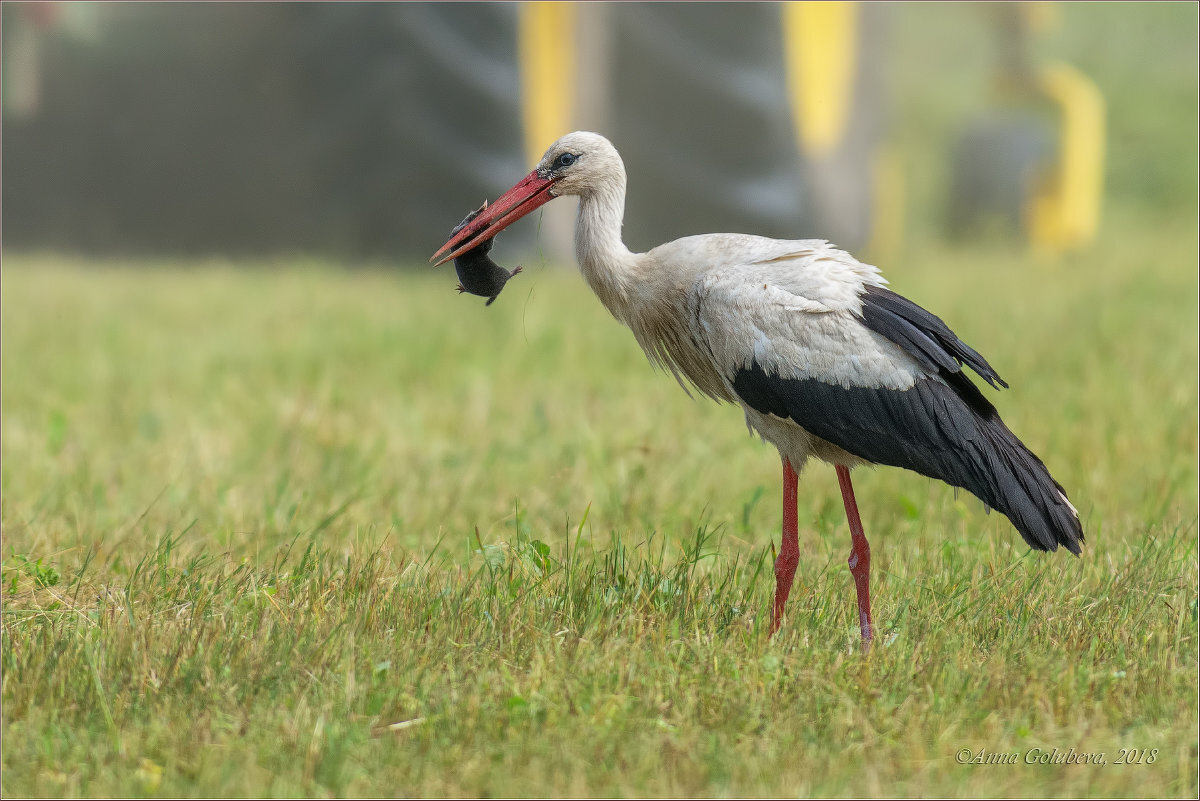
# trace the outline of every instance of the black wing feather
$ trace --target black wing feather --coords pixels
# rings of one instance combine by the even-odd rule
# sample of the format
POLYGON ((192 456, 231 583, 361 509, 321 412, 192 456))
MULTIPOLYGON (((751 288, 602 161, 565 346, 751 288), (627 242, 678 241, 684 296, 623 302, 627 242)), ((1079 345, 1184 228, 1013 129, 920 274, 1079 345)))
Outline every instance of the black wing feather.
POLYGON ((939 369, 952 373, 961 372, 961 363, 967 364, 992 386, 1007 388, 1007 384, 981 355, 961 340, 940 318, 904 297, 882 287, 867 285, 861 296, 862 305, 861 318, 867 327, 903 348, 927 369, 933 372, 939 369))

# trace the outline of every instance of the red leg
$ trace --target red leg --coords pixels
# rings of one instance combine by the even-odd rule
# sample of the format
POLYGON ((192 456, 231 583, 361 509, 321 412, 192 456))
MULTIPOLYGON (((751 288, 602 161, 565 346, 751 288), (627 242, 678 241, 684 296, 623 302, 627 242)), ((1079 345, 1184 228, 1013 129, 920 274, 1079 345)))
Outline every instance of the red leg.
POLYGON ((785 456, 782 460, 783 476, 783 515, 782 534, 780 551, 774 564, 774 570, 777 582, 773 607, 771 634, 773 635, 780 627, 784 607, 791 590, 799 559, 798 541, 797 474, 785 456))
POLYGON ((871 612, 869 590, 870 558, 870 548, 864 532, 854 495, 848 467, 837 465, 836 470, 852 537, 852 550, 848 560, 849 567, 856 584, 860 624, 864 647, 869 646, 873 638, 874 630, 871 612))

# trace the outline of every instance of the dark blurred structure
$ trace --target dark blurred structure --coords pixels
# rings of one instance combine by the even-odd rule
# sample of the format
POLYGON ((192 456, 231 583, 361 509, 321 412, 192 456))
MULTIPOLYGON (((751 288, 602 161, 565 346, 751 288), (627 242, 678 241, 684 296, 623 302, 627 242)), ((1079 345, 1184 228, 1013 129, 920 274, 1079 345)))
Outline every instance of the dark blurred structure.
MULTIPOLYGON (((835 186, 862 185, 832 214, 815 163, 798 145, 779 4, 607 4, 581 25, 561 5, 536 3, 68 4, 49 22, 40 3, 4 3, 5 42, 37 39, 36 57, 18 63, 6 57, 6 74, 34 75, 36 103, 5 104, 4 245, 114 253, 158 253, 315 251, 332 255, 419 258, 432 251, 466 210, 503 190, 528 169, 537 137, 541 147, 582 120, 611 137, 626 156, 632 177, 629 220, 632 245, 649 246, 677 234, 733 228, 779 236, 835 235, 847 246, 860 246, 870 233, 870 175, 841 175, 835 186), (561 97, 532 97, 555 79, 570 92, 588 83, 587 105, 555 117, 555 134, 530 129, 530 107, 564 103, 561 97), (80 37, 70 17, 91 14, 90 34, 80 37), (586 55, 575 70, 575 45, 586 55)), ((883 129, 879 117, 851 127, 863 139, 840 155, 851 168, 866 162, 883 129)), ((523 227, 510 235, 510 243, 535 232, 523 227)), ((882 97, 870 96, 865 105, 882 109, 882 97)))
MULTIPOLYGON (((163 254, 312 252, 334 257, 424 260, 467 211, 513 184, 553 140, 570 129, 589 128, 609 135, 625 157, 630 177, 626 233, 631 246, 642 249, 680 235, 727 229, 787 238, 826 237, 853 251, 880 244, 900 214, 899 159, 886 146, 888 106, 884 81, 890 7, 849 2, 745 3, 4 3, 4 246, 119 254, 163 254)), ((1002 186, 1013 162, 1045 161, 1053 127, 1024 151, 1020 140, 987 125, 967 153, 959 178, 985 207, 996 185, 1001 207, 1035 203, 1041 229, 1066 242, 1087 210, 1068 189, 1083 184, 1066 168, 1042 182, 1038 195, 1002 186)), ((504 249, 542 247, 550 257, 569 257, 569 220, 547 210, 543 226, 518 226, 504 237, 504 249)), ((1042 71, 1039 85, 1052 87, 1056 75, 1042 71)))
MULTIPOLYGON (((4 108, 4 245, 69 248, 95 252, 248 253, 311 251, 360 256, 412 255, 432 249, 470 205, 503 189, 525 166, 516 104, 515 7, 509 4, 135 3, 96 7, 98 34, 89 40, 70 35, 61 24, 41 31, 39 59, 41 98, 34 114, 4 108)), ((35 24, 30 4, 4 3, 5 48, 35 24)))
POLYGON ((747 231, 780 238, 798 238, 815 205, 804 198, 802 161, 793 131, 784 64, 784 41, 779 32, 779 9, 773 4, 708 3, 660 4, 638 3, 612 10, 611 94, 620 100, 619 108, 610 104, 609 134, 628 163, 631 177, 624 236, 633 248, 645 249, 681 236, 716 231, 747 231))

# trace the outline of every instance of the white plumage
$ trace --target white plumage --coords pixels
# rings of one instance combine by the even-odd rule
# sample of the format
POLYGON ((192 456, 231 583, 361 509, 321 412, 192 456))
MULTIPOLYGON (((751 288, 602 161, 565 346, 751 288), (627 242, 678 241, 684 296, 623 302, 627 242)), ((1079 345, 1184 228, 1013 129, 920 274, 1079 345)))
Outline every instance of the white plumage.
POLYGON ((862 637, 868 644, 873 634, 868 591, 869 549, 859 521, 847 468, 870 462, 905 467, 968 489, 1009 516, 1032 547, 1053 551, 1060 543, 1076 554, 1084 537, 1076 512, 1042 464, 1002 423, 994 409, 961 371, 965 363, 993 385, 1004 384, 984 358, 960 341, 939 318, 888 290, 879 271, 822 240, 777 240, 742 234, 711 234, 681 238, 640 254, 630 252, 620 237, 627 177, 622 162, 611 142, 596 133, 574 132, 554 143, 533 171, 436 253, 443 262, 470 249, 555 196, 579 195, 576 247, 581 272, 595 294, 617 320, 628 326, 651 361, 671 371, 684 387, 743 407, 748 426, 779 449, 784 469, 784 536, 776 569, 777 583, 772 630, 777 629, 798 559, 794 477, 813 456, 836 466, 855 545, 849 561, 857 584, 862 637))

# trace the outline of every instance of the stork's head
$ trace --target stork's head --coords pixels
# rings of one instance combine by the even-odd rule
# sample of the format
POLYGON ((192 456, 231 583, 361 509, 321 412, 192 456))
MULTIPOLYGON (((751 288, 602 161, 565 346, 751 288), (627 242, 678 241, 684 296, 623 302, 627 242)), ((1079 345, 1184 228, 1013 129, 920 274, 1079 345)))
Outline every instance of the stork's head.
POLYGON ((542 205, 561 195, 589 196, 610 188, 624 191, 625 175, 623 164, 615 148, 604 136, 590 132, 578 131, 563 136, 548 149, 533 171, 500 197, 452 237, 431 259, 440 265, 471 249, 542 205))
POLYGON ((534 174, 553 183, 550 192, 553 196, 570 195, 582 196, 599 192, 619 181, 620 187, 624 187, 625 172, 622 160, 614 146, 602 135, 584 131, 578 131, 563 136, 548 149, 534 170, 534 174))

